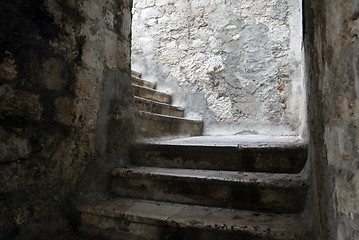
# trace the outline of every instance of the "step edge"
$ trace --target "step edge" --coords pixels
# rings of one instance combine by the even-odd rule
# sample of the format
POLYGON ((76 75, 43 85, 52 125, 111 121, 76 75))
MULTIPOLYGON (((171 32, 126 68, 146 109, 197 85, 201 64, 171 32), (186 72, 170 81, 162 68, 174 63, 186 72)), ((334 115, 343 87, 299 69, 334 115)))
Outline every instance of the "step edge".
POLYGON ((142 76, 142 73, 139 72, 134 70, 131 70, 131 77, 132 75, 136 76, 136 75, 140 77, 142 76))
MULTIPOLYGON (((133 79, 134 79, 138 81, 142 82, 146 84, 151 85, 151 90, 153 86, 153 89, 157 88, 156 87, 156 83, 154 83, 150 81, 143 79, 139 77, 133 76, 131 76, 131 82, 132 80, 133 79)), ((139 85, 137 84, 132 82, 134 84, 139 85)))
POLYGON ((152 92, 158 93, 162 95, 165 95, 171 97, 173 96, 171 94, 156 90, 157 89, 154 89, 142 86, 132 83, 131 84, 135 87, 141 88, 152 92))
POLYGON ((133 167, 131 168, 116 168, 111 171, 111 176, 115 178, 138 178, 142 177, 151 178, 155 177, 165 179, 167 178, 190 181, 211 181, 226 184, 255 185, 259 187, 269 187, 298 188, 308 188, 308 175, 301 173, 288 174, 284 173, 270 173, 250 172, 228 171, 205 170, 191 169, 171 169, 172 173, 158 171, 168 169, 170 168, 142 167, 133 167), (237 178, 230 176, 223 177, 206 175, 203 173, 214 173, 212 172, 221 173, 240 174, 237 178), (174 173, 186 170, 189 172, 196 173, 199 175, 187 174, 189 175, 174 173), (156 170, 158 172, 150 172, 151 169, 156 170), (270 177, 270 180, 265 181, 266 177, 270 177))
POLYGON ((135 96, 135 100, 137 99, 142 101, 151 102, 157 104, 157 105, 161 105, 171 108, 181 111, 185 111, 185 109, 177 106, 173 106, 173 105, 161 102, 154 100, 141 97, 137 96, 135 96))
POLYGON ((231 148, 241 150, 253 149, 262 150, 268 149, 271 150, 301 150, 305 151, 308 150, 308 145, 304 143, 302 144, 270 144, 272 143, 266 144, 247 144, 249 143, 243 144, 240 143, 236 144, 226 144, 220 143, 216 144, 205 144, 201 143, 197 144, 189 143, 167 143, 155 140, 145 140, 141 139, 141 140, 136 141, 132 144, 136 147, 147 148, 177 147, 180 148, 180 147, 187 148, 203 148, 201 147, 210 148, 231 148))
POLYGON ((139 111, 140 116, 150 116, 158 118, 172 119, 182 121, 186 121, 198 124, 203 124, 203 121, 201 120, 196 120, 184 118, 171 116, 159 114, 145 111, 139 110, 138 113, 139 111))

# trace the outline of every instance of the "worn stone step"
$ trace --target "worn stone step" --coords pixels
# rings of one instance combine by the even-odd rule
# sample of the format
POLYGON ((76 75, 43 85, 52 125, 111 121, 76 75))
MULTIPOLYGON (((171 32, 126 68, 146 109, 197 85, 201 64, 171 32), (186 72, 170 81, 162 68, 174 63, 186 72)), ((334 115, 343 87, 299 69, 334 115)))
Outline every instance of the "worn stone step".
POLYGON ((142 79, 134 76, 132 76, 131 79, 133 84, 137 84, 136 85, 152 89, 155 89, 156 88, 156 84, 142 79))
POLYGON ((143 140, 135 143, 131 153, 131 160, 133 165, 170 168, 185 168, 196 169, 219 170, 241 171, 252 172, 291 173, 299 173, 305 165, 307 158, 307 144, 298 138, 282 137, 252 136, 199 136, 201 137, 184 138, 180 138, 168 140, 150 141, 143 140))
POLYGON ((134 95, 140 97, 164 103, 170 104, 171 102, 171 95, 161 92, 155 90, 150 88, 144 87, 135 84, 131 84, 133 85, 134 93, 134 95))
POLYGON ((263 211, 282 213, 298 213, 302 211, 304 206, 306 194, 306 179, 303 175, 297 174, 280 174, 254 173, 230 171, 217 171, 185 169, 153 168, 149 167, 134 167, 130 168, 117 168, 113 170, 111 174, 112 178, 111 188, 113 192, 119 196, 183 203, 219 207, 224 207, 248 210, 263 211))
POLYGON ((172 106, 168 104, 164 104, 159 102, 154 101, 138 97, 135 97, 135 103, 138 109, 142 111, 151 112, 153 113, 165 115, 177 117, 183 117, 184 115, 184 109, 179 107, 172 106))
POLYGON ((203 123, 202 121, 185 119, 183 118, 174 117, 157 114, 143 111, 139 111, 138 125, 140 128, 140 133, 142 137, 153 137, 176 136, 196 136, 201 135, 202 131, 203 123))
POLYGON ((258 212, 188 205, 165 202, 149 201, 138 199, 122 199, 120 198, 81 206, 79 210, 81 214, 81 231, 96 239, 123 239, 128 240, 136 239, 157 240, 168 239, 187 240, 191 239, 204 240, 225 240, 236 239, 257 240, 261 239, 292 240, 304 240, 309 239, 303 223, 303 217, 298 215, 278 214, 269 214, 258 212))
POLYGON ((134 70, 131 70, 131 76, 138 77, 136 78, 141 78, 142 75, 143 74, 134 70))

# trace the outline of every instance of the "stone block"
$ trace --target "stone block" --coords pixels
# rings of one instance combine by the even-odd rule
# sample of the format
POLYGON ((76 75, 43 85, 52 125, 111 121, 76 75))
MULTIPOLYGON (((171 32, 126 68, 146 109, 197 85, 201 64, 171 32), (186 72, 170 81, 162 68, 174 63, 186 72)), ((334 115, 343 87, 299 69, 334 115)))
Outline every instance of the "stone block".
POLYGON ((42 68, 40 71, 40 73, 44 82, 44 85, 49 89, 57 91, 61 91, 64 86, 66 85, 67 81, 63 78, 64 74, 63 75, 64 71, 65 73, 63 64, 60 59, 51 58, 43 63, 42 68))
POLYGON ((352 219, 359 214, 359 205, 358 201, 356 201, 359 197, 359 175, 358 171, 354 171, 348 170, 338 169, 334 177, 335 180, 334 185, 334 195, 336 210, 342 214, 352 219))
POLYGON ((2 95, 0 97, 0 115, 9 116, 16 116, 32 120, 40 120, 42 111, 43 109, 40 100, 39 95, 20 90, 13 91, 7 91, 2 95))
POLYGON ((113 13, 109 10, 107 10, 105 14, 105 19, 104 17, 105 23, 106 23, 108 28, 112 30, 114 29, 114 17, 115 17, 113 13))
POLYGON ((27 158, 29 156, 31 149, 28 140, 18 135, 13 133, 9 133, 0 128, 0 134, 1 138, 0 145, 0 163, 15 161, 21 159, 27 158))
POLYGON ((142 19, 144 19, 149 20, 147 19, 157 18, 161 17, 161 15, 159 11, 152 8, 146 8, 148 9, 144 9, 141 14, 142 19))
POLYGON ((140 8, 144 8, 153 7, 155 4, 155 0, 144 0, 142 1, 138 1, 136 5, 136 7, 140 8))
POLYGON ((17 72, 15 60, 12 57, 10 53, 9 52, 8 56, 3 57, 2 61, 0 64, 0 81, 10 81, 14 80, 17 75, 17 72))
POLYGON ((77 99, 70 97, 60 97, 55 100, 56 115, 55 113, 55 120, 60 123, 69 126, 76 126, 87 127, 91 129, 95 127, 96 122, 97 114, 98 103, 96 99, 83 99, 81 102, 77 99))
POLYGON ((355 20, 356 19, 359 17, 359 2, 356 0, 351 0, 349 1, 350 11, 350 15, 351 19, 355 20))
POLYGON ((117 31, 123 39, 127 41, 131 41, 131 32, 132 16, 130 11, 122 11, 119 13, 117 13, 117 18, 116 22, 118 25, 120 21, 121 24, 119 25, 121 29, 117 29, 117 31))
POLYGON ((73 125, 75 121, 74 106, 74 99, 69 97, 60 97, 55 100, 55 110, 56 108, 55 120, 60 123, 66 125, 73 125))
POLYGON ((118 37, 116 33, 110 31, 106 31, 104 46, 105 48, 105 59, 106 65, 110 68, 117 68, 122 71, 127 70, 130 68, 130 42, 125 40, 118 39, 118 37))

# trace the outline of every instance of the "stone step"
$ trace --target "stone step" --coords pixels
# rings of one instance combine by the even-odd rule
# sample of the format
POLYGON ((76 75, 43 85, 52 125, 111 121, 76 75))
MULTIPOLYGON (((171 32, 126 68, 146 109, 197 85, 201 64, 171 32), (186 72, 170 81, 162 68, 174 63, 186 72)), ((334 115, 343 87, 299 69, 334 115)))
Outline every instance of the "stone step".
POLYGON ((174 117, 157 114, 143 111, 139 111, 138 125, 140 128, 140 133, 142 137, 155 137, 178 136, 196 136, 201 135, 202 131, 203 123, 202 121, 185 119, 183 118, 174 117))
POLYGON ((111 190, 115 194, 122 197, 140 198, 145 199, 180 203, 206 206, 231 208, 256 211, 263 211, 279 213, 298 213, 302 211, 305 203, 307 184, 307 179, 303 175, 295 174, 280 174, 254 173, 230 171, 217 171, 185 169, 153 168, 149 167, 134 167, 130 168, 115 168, 112 172, 111 190))
POLYGON ((136 78, 141 78, 142 74, 142 73, 132 70, 131 71, 131 76, 138 77, 136 78))
POLYGON ((151 112, 153 113, 165 115, 177 117, 183 117, 184 115, 184 109, 166 104, 146 99, 139 97, 135 97, 135 103, 138 109, 142 111, 151 112))
POLYGON ((134 93, 134 95, 140 97, 168 104, 172 103, 171 102, 171 95, 161 92, 155 90, 150 88, 144 87, 135 84, 131 84, 133 85, 134 93))
POLYGON ((155 89, 156 88, 156 84, 142 79, 134 76, 132 76, 131 79, 133 84, 137 84, 136 85, 152 89, 155 89))
POLYGON ((269 214, 257 212, 228 209, 197 206, 164 202, 150 201, 138 199, 128 199, 120 198, 79 206, 79 210, 81 217, 81 222, 80 231, 93 239, 113 239, 132 240, 136 239, 157 240, 169 239, 188 240, 192 239, 203 240, 228 240, 232 239, 261 240, 275 239, 280 240, 302 240, 309 239, 305 229, 303 217, 299 215, 277 214, 269 214))
POLYGON ((300 140, 296 139, 281 137, 275 137, 267 138, 259 136, 252 137, 253 140, 249 142, 250 137, 234 136, 214 137, 216 136, 200 136, 202 137, 180 138, 170 140, 150 141, 144 141, 136 142, 131 152, 131 160, 133 165, 144 166, 170 168, 180 168, 235 171, 258 172, 281 173, 299 173, 303 168, 307 159, 307 145, 300 140))

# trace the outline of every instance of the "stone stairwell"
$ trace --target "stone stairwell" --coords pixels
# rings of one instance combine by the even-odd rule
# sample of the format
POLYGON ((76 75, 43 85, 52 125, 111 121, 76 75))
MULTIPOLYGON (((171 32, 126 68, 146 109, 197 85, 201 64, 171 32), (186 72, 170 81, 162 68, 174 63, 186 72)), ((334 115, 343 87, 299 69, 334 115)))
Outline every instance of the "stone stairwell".
POLYGON ((141 79, 141 74, 132 70, 132 82, 135 98, 135 103, 139 111, 138 125, 140 128, 140 135, 147 138, 152 137, 186 136, 197 136, 202 134, 203 121, 184 119, 184 109, 179 107, 171 106, 171 95, 162 92, 156 91, 156 86, 154 83, 141 79))
POLYGON ((307 191, 307 177, 304 167, 307 156, 307 145, 299 139, 288 137, 248 136, 233 136, 221 137, 199 136, 201 137, 177 138, 170 140, 143 140, 135 143, 131 153, 131 166, 116 168, 111 172, 111 188, 114 198, 109 200, 81 206, 81 231, 92 239, 193 239, 204 240, 221 239, 225 240, 234 239, 310 239, 306 230, 303 213, 307 191))

